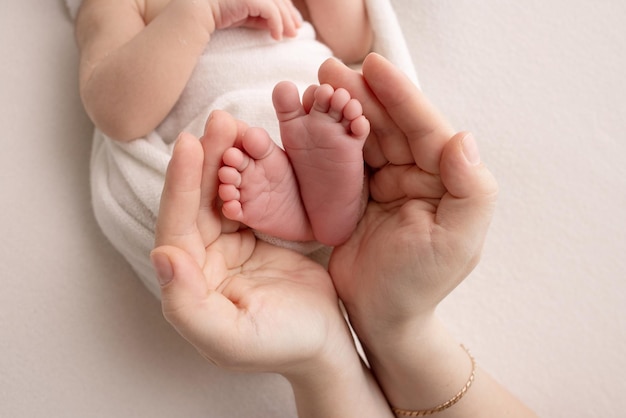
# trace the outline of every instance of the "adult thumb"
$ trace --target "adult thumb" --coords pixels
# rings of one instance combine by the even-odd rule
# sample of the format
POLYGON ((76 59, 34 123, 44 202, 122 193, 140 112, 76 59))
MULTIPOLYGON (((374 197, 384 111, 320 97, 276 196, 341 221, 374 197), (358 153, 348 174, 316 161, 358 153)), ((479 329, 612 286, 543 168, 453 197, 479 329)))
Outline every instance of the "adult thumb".
POLYGON ((193 305, 196 300, 207 293, 207 287, 206 282, 203 278, 203 274, 197 262, 186 252, 174 246, 161 246, 156 248, 151 252, 150 257, 160 285, 161 291, 161 298, 164 314, 169 321, 177 322, 175 318, 171 318, 171 313, 179 313, 184 311, 185 306, 193 305))
POLYGON ((151 254, 151 259, 161 286, 161 302, 164 316, 169 323, 208 360, 218 364, 224 361, 224 353, 228 354, 226 350, 222 348, 236 329, 234 325, 239 315, 237 307, 219 292, 211 289, 204 272, 191 255, 180 249, 172 246, 162 246, 154 249, 151 254))
POLYGON ((498 188, 496 180, 486 166, 482 163, 476 141, 473 134, 463 132, 455 135, 446 145, 442 153, 440 164, 440 173, 442 182, 447 191, 440 203, 437 213, 437 223, 449 230, 455 230, 467 238, 473 237, 479 240, 481 246, 492 218, 497 198, 498 188))

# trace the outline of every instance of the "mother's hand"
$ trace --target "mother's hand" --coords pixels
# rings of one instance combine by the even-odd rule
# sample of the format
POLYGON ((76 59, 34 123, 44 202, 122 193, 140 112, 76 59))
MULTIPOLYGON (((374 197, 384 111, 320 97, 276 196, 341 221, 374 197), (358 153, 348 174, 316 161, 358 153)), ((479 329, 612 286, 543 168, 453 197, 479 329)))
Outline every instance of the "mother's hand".
POLYGON ((370 120, 372 132, 364 151, 364 158, 372 170, 370 181, 370 200, 365 214, 352 238, 333 252, 329 269, 339 296, 345 304, 357 333, 366 343, 370 334, 380 336, 410 322, 430 317, 441 300, 469 274, 478 261, 496 200, 497 185, 490 173, 482 164, 473 137, 465 133, 456 134, 447 122, 402 72, 380 56, 372 54, 363 63, 363 77, 334 60, 327 61, 320 70, 320 82, 345 88, 362 103, 366 117, 370 120))
POLYGON ((156 246, 151 255, 162 285, 162 305, 165 318, 210 361, 223 367, 246 371, 268 371, 282 373, 298 373, 325 354, 329 341, 354 351, 337 303, 337 297, 328 275, 320 266, 299 254, 258 241, 250 231, 222 219, 217 198, 217 171, 224 151, 235 143, 240 130, 246 128, 224 112, 215 112, 207 122, 205 134, 200 141, 188 134, 181 134, 176 144, 166 177, 156 229, 156 246))

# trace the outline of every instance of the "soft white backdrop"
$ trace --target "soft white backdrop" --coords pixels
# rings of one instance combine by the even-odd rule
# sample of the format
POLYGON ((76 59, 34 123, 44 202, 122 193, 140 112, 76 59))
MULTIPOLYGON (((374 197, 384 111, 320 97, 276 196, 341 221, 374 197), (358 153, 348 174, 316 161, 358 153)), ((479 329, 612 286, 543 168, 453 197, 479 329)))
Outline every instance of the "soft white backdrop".
MULTIPOLYGON (((626 3, 618 0, 487 1, 395 0, 425 91, 459 129, 472 130, 479 139, 483 160, 492 168, 501 186, 499 205, 480 266, 442 306, 441 313, 460 340, 470 347, 479 362, 542 416, 620 418, 626 409, 626 283, 626 194, 625 143, 626 3)), ((26 0, 0 3, 0 121, 2 140, 0 190, 2 201, 0 223, 0 417, 17 417, 295 417, 288 386, 276 376, 229 374, 206 364, 161 318, 159 307, 100 233, 91 214, 87 176, 91 127, 80 106, 76 85, 76 56, 72 28, 61 1, 26 0)))

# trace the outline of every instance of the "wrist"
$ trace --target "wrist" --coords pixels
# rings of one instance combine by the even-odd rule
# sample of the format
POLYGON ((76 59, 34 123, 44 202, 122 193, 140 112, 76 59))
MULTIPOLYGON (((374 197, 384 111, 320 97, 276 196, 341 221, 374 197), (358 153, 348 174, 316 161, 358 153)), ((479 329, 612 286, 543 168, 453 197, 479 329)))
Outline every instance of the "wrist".
POLYGON ((375 350, 380 346, 380 350, 386 350, 390 341, 393 345, 406 342, 407 345, 412 345, 415 340, 422 340, 427 341, 431 338, 431 334, 436 333, 442 328, 441 324, 435 314, 435 310, 432 309, 418 313, 410 313, 390 315, 383 315, 373 314, 370 306, 368 311, 359 311, 356 307, 345 304, 350 322, 362 344, 375 350))
POLYGON ((348 334, 345 343, 341 346, 334 344, 314 359, 302 365, 281 373, 289 382, 292 387, 296 401, 299 418, 323 417, 328 418, 342 418, 348 416, 370 417, 374 418, 393 417, 387 401, 370 371, 363 363, 357 352, 351 337, 348 334))
POLYGON ((434 315, 411 323, 407 323, 375 338, 371 334, 369 339, 362 343, 372 370, 391 405, 404 409, 419 410, 428 409, 445 402, 452 398, 467 382, 473 368, 473 364, 468 354, 450 334, 434 315))

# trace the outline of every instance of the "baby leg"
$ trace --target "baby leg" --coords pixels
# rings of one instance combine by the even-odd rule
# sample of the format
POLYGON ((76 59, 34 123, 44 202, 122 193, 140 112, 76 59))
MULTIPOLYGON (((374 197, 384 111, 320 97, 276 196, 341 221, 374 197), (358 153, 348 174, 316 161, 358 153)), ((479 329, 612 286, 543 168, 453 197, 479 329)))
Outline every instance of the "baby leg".
POLYGON ((360 218, 364 206, 362 201, 364 180, 364 166, 362 150, 366 138, 369 133, 369 123, 363 115, 360 103, 351 97, 345 89, 334 90, 330 85, 323 85, 316 88, 311 88, 305 93, 304 104, 300 102, 297 87, 290 82, 281 82, 275 88, 273 96, 274 106, 279 120, 282 141, 294 169, 300 188, 300 193, 316 240, 328 245, 339 245, 349 238, 360 218))
POLYGON ((258 128, 249 128, 242 139, 242 149, 230 148, 223 155, 224 166, 219 170, 218 175, 220 181, 219 196, 223 201, 222 211, 225 217, 242 223, 260 232, 290 241, 310 241, 314 239, 299 192, 297 181, 287 156, 271 139, 265 130, 258 128))

